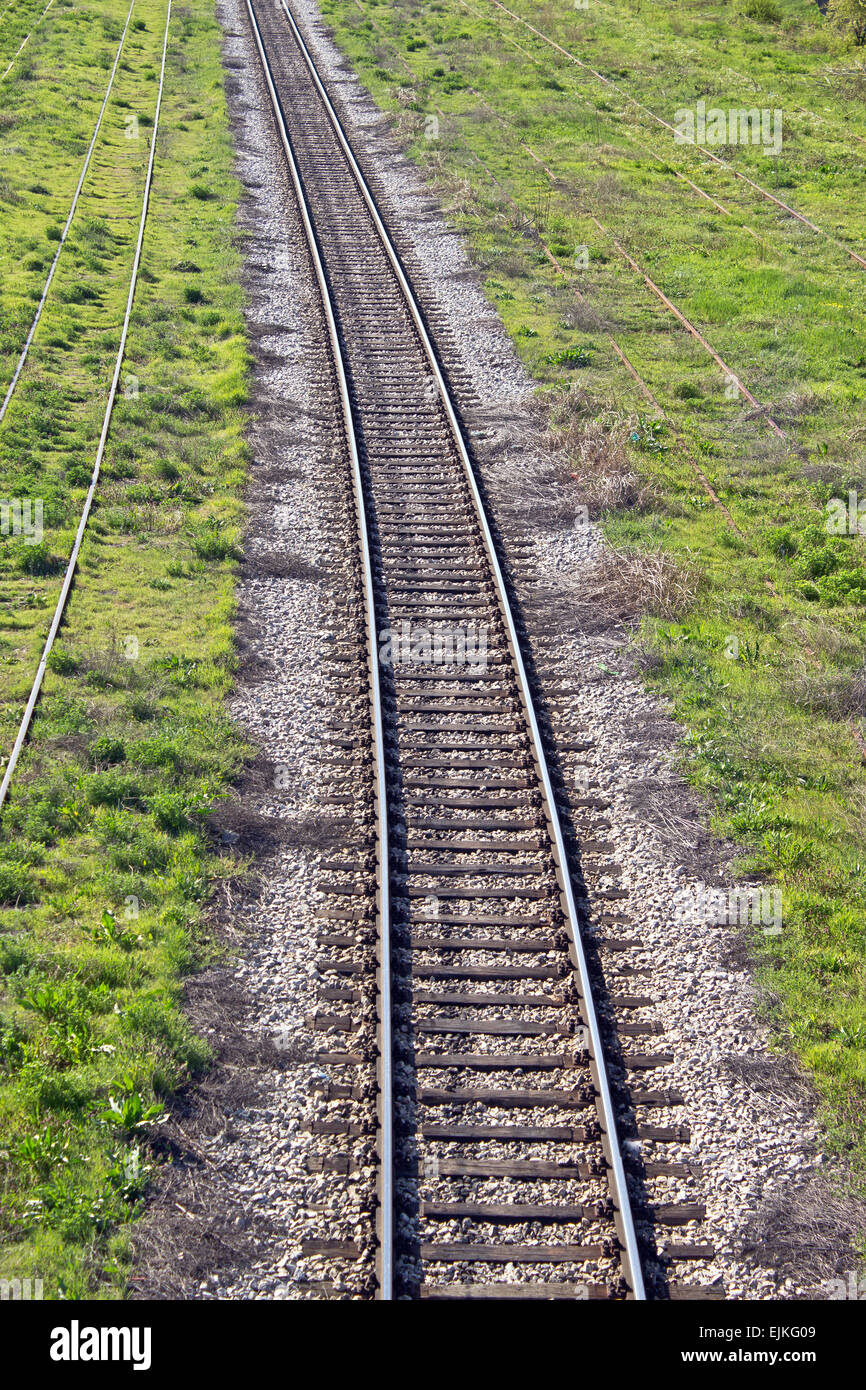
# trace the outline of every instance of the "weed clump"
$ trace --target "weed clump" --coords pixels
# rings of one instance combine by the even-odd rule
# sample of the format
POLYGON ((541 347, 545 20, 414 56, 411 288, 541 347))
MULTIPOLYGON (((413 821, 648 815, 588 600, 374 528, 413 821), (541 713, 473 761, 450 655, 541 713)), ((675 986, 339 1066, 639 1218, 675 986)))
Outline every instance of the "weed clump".
POLYGON ((701 587, 701 580, 696 572, 662 551, 608 549, 604 551, 588 575, 581 594, 581 603, 615 622, 632 624, 647 616, 680 621, 692 610, 701 587))

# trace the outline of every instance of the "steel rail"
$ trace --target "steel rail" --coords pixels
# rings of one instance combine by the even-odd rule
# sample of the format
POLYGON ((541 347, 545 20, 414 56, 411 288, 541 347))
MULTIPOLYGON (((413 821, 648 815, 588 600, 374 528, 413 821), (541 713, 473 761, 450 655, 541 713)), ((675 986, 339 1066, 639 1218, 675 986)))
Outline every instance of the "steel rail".
POLYGON ((4 418, 24 365, 45 305, 58 262, 70 228, 90 163, 109 98, 136 0, 132 0, 119 44, 104 97, 68 215, 26 339, 22 349, 12 378, 0 408, 0 423, 4 418))
POLYGON ((15 742, 0 787, 0 810, 4 805, 19 757, 26 740, 43 681, 48 659, 61 623, 74 578, 80 551, 98 483, 123 361, 137 280, 150 195, 163 89, 172 0, 168 1, 159 83, 138 234, 131 274, 129 291, 116 360, 90 483, 83 506, 74 542, 48 634, 15 742))
POLYGON ((0 76, 0 81, 5 80, 18 58, 44 17, 55 2, 55 0, 50 0, 36 21, 32 29, 26 36, 13 56, 4 72, 0 76))
POLYGON ((251 0, 246 2, 280 138, 284 149, 320 293, 336 373, 347 445, 349 449, 361 551, 368 647, 372 723, 376 767, 377 841, 377 872, 379 888, 379 1091, 378 1100, 381 1154, 378 1200, 379 1246, 377 1266, 379 1300, 393 1299, 394 1271, 394 1148, 391 1014, 389 835, 385 750, 377 652, 375 595, 363 481, 347 378, 347 370, 330 292, 305 192, 251 0))
POLYGON ((624 1274, 634 1300, 646 1299, 638 1242, 629 1196, 603 1048, 569 869, 563 834, 533 700, 508 594, 481 494, 451 397, 422 315, 399 258, 304 39, 285 0, 279 0, 375 226, 378 235, 396 277, 435 380, 472 497, 507 634, 541 789, 577 975, 594 1081, 604 1150, 609 1164, 608 1180, 615 1208, 617 1229, 622 1245, 624 1274))

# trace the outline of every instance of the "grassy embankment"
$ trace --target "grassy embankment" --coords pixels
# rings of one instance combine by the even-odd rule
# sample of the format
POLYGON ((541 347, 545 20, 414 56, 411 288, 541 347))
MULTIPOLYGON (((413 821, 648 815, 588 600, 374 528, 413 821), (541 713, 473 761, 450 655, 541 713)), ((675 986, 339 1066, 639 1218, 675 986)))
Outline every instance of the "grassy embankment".
MULTIPOLYGON (((210 841, 203 817, 228 784, 244 750, 223 709, 233 670, 230 618, 245 452, 243 435, 246 359, 234 218, 236 199, 216 21, 205 0, 189 0, 173 8, 153 189, 128 348, 99 492, 61 636, 0 830, 0 1278, 43 1278, 45 1297, 107 1296, 123 1287, 127 1225, 139 1209, 153 1164, 148 1142, 166 1098, 208 1064, 208 1046, 191 1034, 180 1009, 183 978, 213 953, 201 912, 215 881, 236 868, 210 841)), ((41 545, 11 535, 0 540, 0 737, 8 754, 46 632, 94 458, 127 292, 156 97, 166 12, 163 0, 138 0, 100 141, 27 367, 0 433, 0 497, 44 499, 45 533, 41 545)), ((57 0, 3 87, 0 204, 0 382, 5 390, 72 196, 128 8, 124 0, 94 0, 83 8, 57 0)))
POLYGON ((745 1, 730 10, 690 0, 674 9, 644 0, 591 0, 588 8, 510 0, 508 7, 620 86, 607 87, 486 0, 446 0, 421 6, 393 0, 324 0, 323 11, 341 46, 443 196, 527 367, 546 394, 560 439, 571 449, 580 492, 614 544, 639 556, 662 551, 687 570, 693 600, 684 610, 645 616, 638 636, 648 680, 669 698, 682 725, 688 773, 713 798, 716 830, 741 844, 743 870, 770 878, 784 889, 783 933, 754 940, 776 1035, 808 1068, 821 1091, 832 1139, 861 1165, 866 1157, 866 889, 863 873, 866 553, 862 536, 827 534, 828 500, 866 497, 866 273, 832 241, 813 232, 662 128, 627 97, 674 124, 677 108, 759 106, 783 111, 783 146, 778 158, 735 144, 713 152, 862 255, 866 254, 866 77, 807 0, 780 0, 779 10, 745 1), (614 240, 679 308, 779 424, 780 440, 617 250, 614 240), (612 348, 611 336, 631 360, 668 419, 649 403, 612 348))

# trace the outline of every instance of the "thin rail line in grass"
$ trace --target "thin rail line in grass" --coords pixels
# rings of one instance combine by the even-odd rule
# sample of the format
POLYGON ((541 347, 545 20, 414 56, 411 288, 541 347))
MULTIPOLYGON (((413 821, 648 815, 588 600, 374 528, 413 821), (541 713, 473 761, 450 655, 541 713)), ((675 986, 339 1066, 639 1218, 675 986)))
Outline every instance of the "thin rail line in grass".
MULTIPOLYGON (((620 360, 650 403, 667 419, 668 417, 647 384, 609 331, 604 330, 606 337, 620 360)), ((498 178, 467 141, 461 138, 465 147, 520 215, 526 216, 524 211, 498 178)), ((360 0, 354 0, 355 5, 379 33, 412 77, 416 76, 414 71, 393 43, 373 18, 367 14, 360 0)), ((558 272, 567 277, 567 272, 539 233, 539 240, 547 258, 558 272)), ((511 130, 510 124, 473 89, 471 88, 495 118, 511 130)), ((550 177, 555 177, 524 140, 518 141, 536 161, 543 167, 550 177)), ((585 297, 576 286, 571 286, 578 301, 592 309, 585 297)), ((454 119, 434 103, 436 112, 446 121, 454 119)))
POLYGON ((43 311, 58 262, 70 228, 96 143, 113 84, 135 3, 131 0, 130 7, 118 47, 106 90, 68 215, 54 256, 28 333, 11 380, 0 408, 0 423, 4 418, 24 366, 43 311))
MULTIPOLYGON (((639 143, 630 134, 626 137, 634 149, 659 163, 664 171, 672 173, 676 179, 685 183, 698 195, 725 216, 733 217, 731 210, 682 172, 678 170, 661 155, 639 143)), ((503 34, 502 38, 538 67, 544 68, 542 61, 512 37, 503 34)), ((758 232, 746 223, 737 223, 737 226, 763 246, 764 240, 758 232)), ((579 101, 598 117, 598 110, 587 97, 577 92, 579 101)), ((484 20, 484 16, 465 0, 457 0, 461 5, 478 19, 484 20)), ((494 110, 474 88, 469 87, 489 109, 494 110)), ((520 141, 537 158, 526 141, 520 141)))
MULTIPOLYGON (((741 81, 751 84, 753 89, 772 99, 773 94, 769 92, 768 88, 756 82, 754 78, 750 77, 731 66, 728 61, 724 70, 741 81)), ((839 138, 843 138, 842 134, 834 123, 813 110, 798 105, 791 108, 796 112, 831 128, 839 138)), ((601 10, 607 9, 613 13, 617 13, 616 6, 605 4, 605 0, 593 0, 594 6, 601 10)), ((853 131, 844 131, 844 138, 852 138, 866 145, 866 138, 853 131)))
MULTIPOLYGON (((600 82, 614 90, 626 101, 673 134, 677 134, 675 127, 630 95, 619 84, 608 78, 510 9, 499 0, 487 1, 525 27, 543 42, 578 66, 589 72, 600 82)), ((824 229, 765 189, 759 184, 695 141, 690 140, 685 142, 691 145, 711 161, 751 187, 763 197, 799 221, 843 251, 862 268, 866 269, 866 259, 855 252, 824 229)))
MULTIPOLYGON (((728 379, 760 414, 772 432, 780 438, 786 437, 784 432, 763 406, 752 394, 738 375, 721 357, 701 333, 624 248, 612 232, 587 210, 587 214, 602 234, 609 237, 614 247, 634 271, 640 275, 649 289, 706 351, 723 371, 728 379)), ((553 182, 557 178, 525 141, 518 137, 518 142, 540 166, 553 182)), ((607 337, 634 377, 645 386, 633 367, 609 333, 607 337)), ((561 269, 555 258, 539 234, 539 238, 549 258, 561 269)), ((586 303, 579 290, 575 287, 576 296, 586 303)), ((503 118, 498 117, 508 129, 510 124, 503 118)))
MULTIPOLYGON (((609 237, 616 250, 636 273, 640 274, 648 288, 713 359, 737 389, 761 415, 770 430, 778 437, 784 439, 786 434, 749 390, 738 375, 721 357, 701 333, 624 248, 612 232, 587 209, 586 214, 603 234, 609 237)), ((509 122, 484 101, 489 110, 507 129, 512 130, 518 143, 555 183, 558 177, 517 133, 509 122)), ((641 384, 645 394, 651 396, 651 392, 611 335, 607 333, 607 337, 632 376, 641 384)), ((541 237, 538 236, 548 257, 560 270, 559 264, 541 237)), ((483 167, 487 167, 467 143, 469 150, 483 167)), ((503 188, 510 201, 522 212, 518 205, 503 188)), ((575 293, 580 300, 584 298, 575 287, 575 293)), ((437 107, 440 115, 447 119, 446 114, 437 107)), ((487 170, 502 189, 499 180, 487 170)), ((360 9, 359 0, 354 0, 360 9)))
POLYGON ((28 734, 33 715, 40 693, 49 656, 62 620, 74 577, 87 523, 98 483, 121 372, 135 292, 151 190, 164 82, 172 0, 168 0, 159 82, 137 240, 133 261, 127 302, 117 354, 89 488, 83 505, 75 538, 49 631, 14 745, 0 787, 0 809, 4 805, 15 768, 28 734))
MULTIPOLYGON (((610 332, 603 328, 604 335, 616 354, 644 395, 670 427, 678 446, 692 470, 713 503, 724 516, 727 524, 747 545, 751 553, 755 553, 745 535, 734 519, 726 504, 721 500, 704 472, 692 457, 685 439, 675 423, 661 405, 648 385, 610 332)), ((467 146, 477 161, 516 210, 525 216, 521 208, 485 162, 467 146)), ((547 258, 558 272, 567 278, 568 273, 539 232, 538 238, 547 258)), ((572 285, 572 290, 579 302, 595 313, 593 307, 577 287, 572 285)))
POLYGON ((4 80, 8 75, 17 59, 45 16, 56 0, 49 0, 49 2, 37 20, 32 29, 27 35, 12 58, 4 72, 0 76, 0 81, 4 80))
POLYGON ((761 415, 768 427, 778 438, 785 439, 785 433, 768 412, 766 408, 757 400, 730 366, 725 362, 708 341, 674 303, 655 283, 614 236, 591 212, 587 214, 602 234, 608 236, 617 251, 634 271, 641 276, 649 289, 677 319, 691 336, 698 342, 724 372, 728 379, 761 415))
MULTIPOLYGON (((728 508, 718 495, 704 472, 692 457, 685 440, 675 423, 659 402, 649 386, 610 331, 602 328, 605 337, 615 353, 644 396, 670 426, 680 448, 692 470, 713 503, 722 513, 731 529, 751 548, 747 539, 728 508)), ((460 137, 464 146, 513 207, 522 217, 527 215, 505 186, 465 139, 460 137)), ((414 77, 414 71, 390 39, 372 17, 368 16, 360 0, 354 0, 356 7, 367 18, 409 73, 414 77)), ((558 273, 569 279, 568 272, 539 232, 535 232, 546 257, 558 273)), ((523 139, 517 135, 518 142, 553 180, 555 175, 523 139)), ((593 308, 577 286, 571 285, 572 291, 579 302, 595 313, 593 308)), ((510 131, 516 135, 509 123, 484 100, 480 98, 495 117, 510 131)), ((434 102, 435 110, 446 122, 453 119, 434 102)), ((756 403, 756 407, 763 414, 765 409, 756 403)), ((731 379, 738 382, 738 378, 731 373, 731 379)))
MULTIPOLYGON (((621 245, 616 238, 590 211, 587 214, 603 234, 609 237, 618 252, 637 273, 641 274, 648 287, 712 357, 755 409, 761 412, 769 427, 779 438, 785 438, 784 433, 766 410, 749 391, 735 372, 725 363, 699 331, 653 281, 621 245)), ((475 88, 470 88, 482 103, 499 122, 514 135, 518 143, 543 170, 555 185, 558 181, 558 177, 524 139, 520 137, 509 121, 493 108, 475 88)), ((608 339, 630 372, 656 404, 657 408, 661 409, 634 368, 611 335, 607 333, 608 339)), ((561 269, 543 239, 539 237, 549 258, 561 269)), ((576 287, 575 293, 579 300, 586 302, 576 287)), ((724 212, 728 212, 721 204, 716 204, 724 212)), ((472 8, 465 4, 465 0, 459 0, 468 8, 472 8)), ((446 115, 437 107, 441 115, 446 115)), ((692 185, 699 192, 703 191, 692 185)))
MULTIPOLYGON (((778 437, 784 439, 785 433, 745 385, 739 376, 721 357, 702 334, 627 252, 617 239, 588 209, 587 214, 603 234, 609 237, 618 252, 643 279, 648 288, 714 360, 737 389, 761 415, 770 430, 778 437)), ((518 143, 555 183, 558 177, 517 133, 509 122, 477 92, 475 94, 499 122, 513 133, 518 143)), ((623 351, 610 334, 606 333, 609 341, 629 372, 658 409, 662 409, 623 351)), ((524 215, 519 207, 468 143, 464 142, 472 154, 487 171, 513 204, 524 215)), ((411 67, 375 22, 371 21, 409 72, 411 67)), ((562 269, 543 239, 539 236, 547 256, 558 269, 562 269)), ((368 18, 360 0, 355 0, 356 7, 368 18)), ((464 7, 477 14, 465 0, 459 0, 464 7)), ((437 105, 436 110, 445 120, 450 119, 437 105)), ((575 295, 583 301, 579 290, 575 287, 575 295)), ((697 185, 690 185, 700 192, 697 185)))

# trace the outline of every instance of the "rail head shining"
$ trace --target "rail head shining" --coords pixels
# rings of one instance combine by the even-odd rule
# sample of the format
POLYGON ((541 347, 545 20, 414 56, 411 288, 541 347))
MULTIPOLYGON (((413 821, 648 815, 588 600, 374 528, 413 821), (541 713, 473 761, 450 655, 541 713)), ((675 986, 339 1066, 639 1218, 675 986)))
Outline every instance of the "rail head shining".
POLYGON ((317 89, 399 283, 439 391, 470 490, 487 553, 509 641, 540 782, 542 786, 548 827, 559 869, 561 892, 577 972, 590 1056, 593 1061, 605 1147, 610 1168, 609 1181, 617 1213, 617 1226, 623 1249, 624 1274, 634 1300, 646 1299, 639 1247, 624 1168, 602 1042, 569 869, 562 828, 513 614, 486 511, 456 412, 420 310, 397 253, 302 34, 285 0, 279 1, 317 89))
POLYGON ((393 1298, 394 1276, 394 1187, 390 937, 389 835, 385 754, 377 649, 375 596, 361 468, 348 386, 346 366, 330 292, 313 226, 312 217, 251 0, 246 2, 277 127, 296 195, 308 248, 320 293, 336 375, 347 444, 349 451, 362 563, 375 766, 377 829, 377 872, 379 895, 379 1087, 380 1159, 378 1224, 379 1244, 377 1265, 378 1299, 389 1301, 393 1298))

